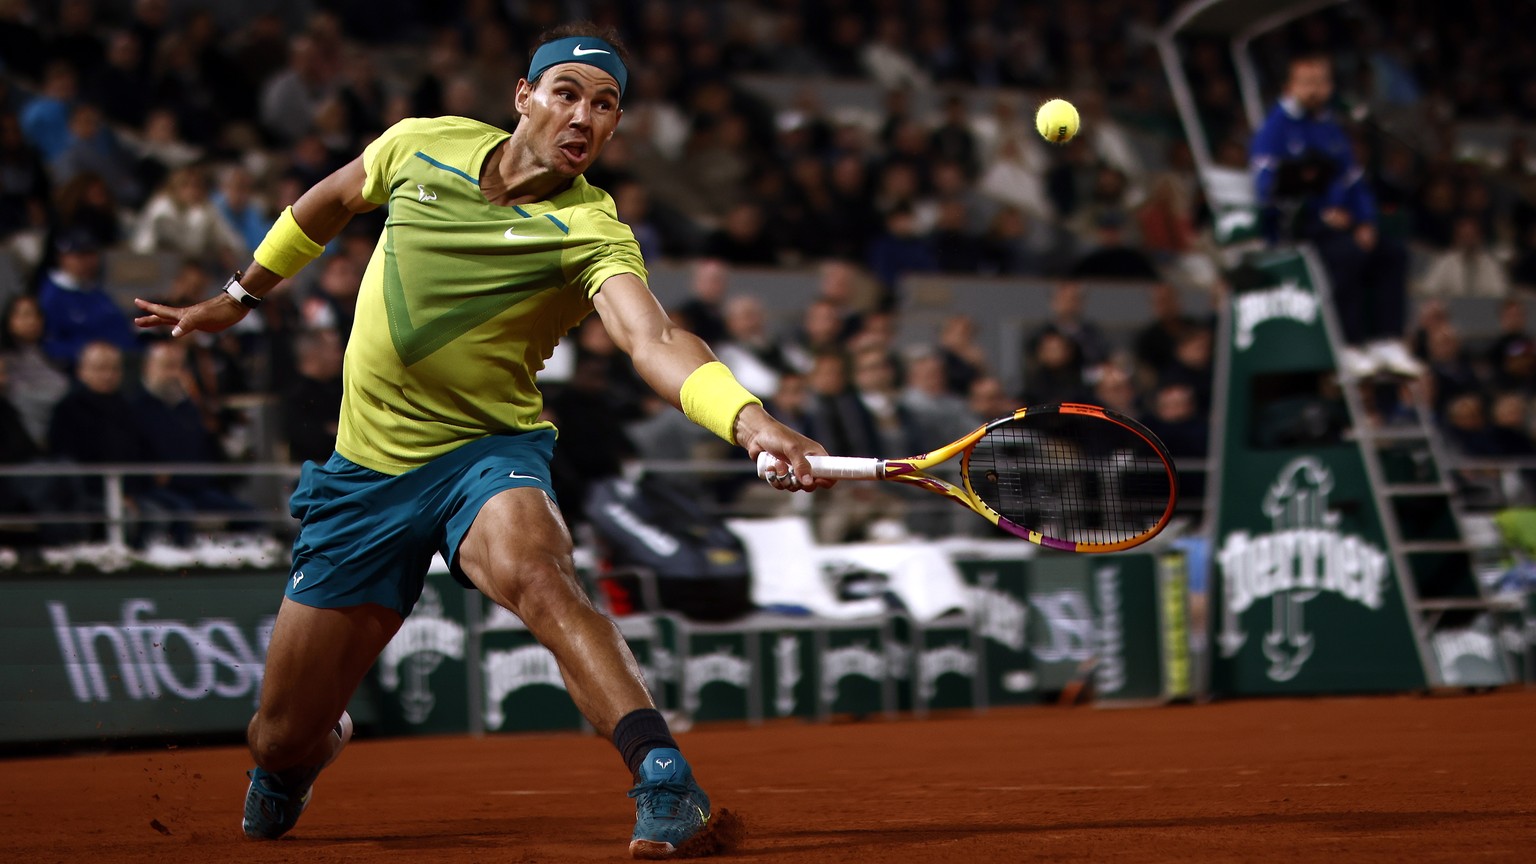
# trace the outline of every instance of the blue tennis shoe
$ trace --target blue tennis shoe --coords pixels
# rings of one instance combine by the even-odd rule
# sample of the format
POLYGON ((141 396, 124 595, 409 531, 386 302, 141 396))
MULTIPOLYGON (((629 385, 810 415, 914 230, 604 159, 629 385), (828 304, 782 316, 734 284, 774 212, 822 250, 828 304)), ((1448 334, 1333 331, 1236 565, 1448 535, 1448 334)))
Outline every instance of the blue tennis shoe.
POLYGON ((242 828, 248 838, 276 840, 292 829, 312 797, 313 784, 321 770, 334 762, 353 735, 353 720, 344 712, 331 732, 332 752, 325 762, 312 770, 291 788, 275 774, 258 767, 247 773, 251 780, 245 802, 242 828))
POLYGON ((711 815, 709 798, 695 780, 690 767, 677 749, 656 747, 647 754, 640 768, 638 782, 627 794, 636 801, 636 823, 629 848, 633 858, 652 860, 666 859, 688 852, 684 848, 688 841, 700 836, 709 826, 711 815))

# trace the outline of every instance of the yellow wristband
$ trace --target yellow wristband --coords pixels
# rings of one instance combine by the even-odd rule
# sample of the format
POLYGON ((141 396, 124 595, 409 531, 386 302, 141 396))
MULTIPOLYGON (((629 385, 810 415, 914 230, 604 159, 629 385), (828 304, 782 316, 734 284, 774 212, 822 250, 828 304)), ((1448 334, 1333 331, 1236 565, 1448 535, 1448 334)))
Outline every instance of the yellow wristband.
POLYGON ((740 385, 727 366, 717 360, 699 367, 691 373, 682 386, 680 396, 683 411, 689 419, 732 444, 736 444, 734 426, 737 416, 747 405, 762 405, 761 401, 740 385))
POLYGON ((265 269, 284 278, 290 278, 322 253, 324 248, 306 235, 293 216, 292 207, 287 207, 268 232, 254 254, 253 259, 265 269))

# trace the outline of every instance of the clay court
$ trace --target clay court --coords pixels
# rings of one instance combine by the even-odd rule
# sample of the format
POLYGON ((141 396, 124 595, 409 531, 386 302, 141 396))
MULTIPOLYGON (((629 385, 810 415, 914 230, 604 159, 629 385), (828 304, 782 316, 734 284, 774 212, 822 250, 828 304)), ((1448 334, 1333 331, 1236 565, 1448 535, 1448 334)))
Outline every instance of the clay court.
MULTIPOLYGON (((731 858, 853 862, 1085 860, 1315 861, 1526 861, 1536 848, 1536 692, 1250 701, 1146 709, 1034 708, 891 722, 699 727, 681 739, 717 804, 741 812, 751 832, 731 858)), ((248 757, 240 748, 184 749, 7 761, 0 766, 0 860, 44 864, 55 862, 441 862, 614 860, 624 858, 632 816, 617 758, 606 744, 588 736, 531 736, 358 740, 317 785, 315 802, 291 837, 271 844, 245 841, 237 828, 248 757)))

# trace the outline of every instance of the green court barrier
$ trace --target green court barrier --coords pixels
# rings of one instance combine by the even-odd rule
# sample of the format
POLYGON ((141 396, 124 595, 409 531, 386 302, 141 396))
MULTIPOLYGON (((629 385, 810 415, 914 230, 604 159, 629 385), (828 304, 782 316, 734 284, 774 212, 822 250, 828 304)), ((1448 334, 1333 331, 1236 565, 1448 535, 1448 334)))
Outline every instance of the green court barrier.
MULTIPOLYGON (((257 705, 267 649, 286 573, 228 575, 196 573, 179 576, 128 574, 109 577, 56 576, 0 581, 0 680, 0 742, 75 741, 239 733, 246 727, 257 705)), ((376 722, 376 711, 370 699, 358 699, 349 707, 360 724, 376 722)))

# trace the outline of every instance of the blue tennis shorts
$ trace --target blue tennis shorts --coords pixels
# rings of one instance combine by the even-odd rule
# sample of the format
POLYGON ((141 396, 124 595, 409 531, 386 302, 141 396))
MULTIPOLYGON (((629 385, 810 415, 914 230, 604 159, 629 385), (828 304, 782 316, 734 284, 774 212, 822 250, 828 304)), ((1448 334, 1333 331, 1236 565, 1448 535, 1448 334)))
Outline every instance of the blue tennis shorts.
POLYGON ((554 499, 549 471, 556 435, 551 429, 519 434, 494 435, 474 441, 400 476, 385 474, 360 466, 335 452, 323 466, 307 461, 290 502, 291 514, 302 523, 293 547, 293 562, 284 594, 295 601, 311 607, 338 608, 374 602, 407 616, 419 598, 434 552, 441 553, 461 584, 470 585, 456 563, 456 552, 484 503, 506 489, 535 486, 554 499))

